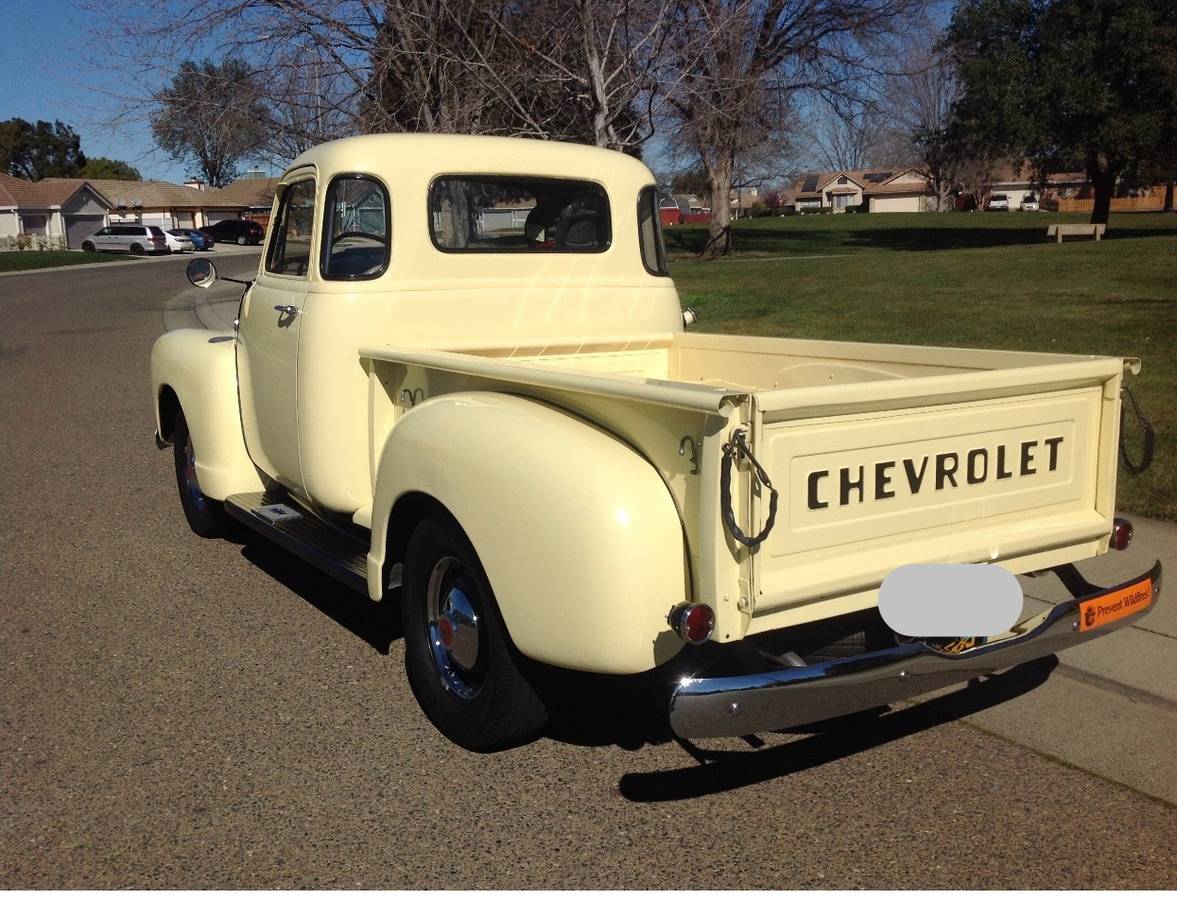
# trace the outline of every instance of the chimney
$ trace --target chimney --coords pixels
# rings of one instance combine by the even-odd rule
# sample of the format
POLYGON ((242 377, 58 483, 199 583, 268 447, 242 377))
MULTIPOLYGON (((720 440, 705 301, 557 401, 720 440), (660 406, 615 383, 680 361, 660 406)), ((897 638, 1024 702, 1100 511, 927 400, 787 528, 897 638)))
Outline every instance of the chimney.
POLYGON ((206 191, 208 186, 205 182, 198 178, 190 178, 183 183, 184 186, 190 188, 201 191, 206 191))

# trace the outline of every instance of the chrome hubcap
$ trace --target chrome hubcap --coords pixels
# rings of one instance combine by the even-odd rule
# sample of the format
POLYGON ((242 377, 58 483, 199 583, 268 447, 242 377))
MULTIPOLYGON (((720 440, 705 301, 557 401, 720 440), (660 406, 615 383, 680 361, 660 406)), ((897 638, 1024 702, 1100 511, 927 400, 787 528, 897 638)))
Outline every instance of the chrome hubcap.
POLYGON ((427 632, 435 668, 444 688, 461 699, 470 699, 477 695, 485 682, 485 662, 480 655, 482 625, 477 606, 472 598, 477 597, 477 587, 458 559, 445 557, 438 561, 431 572, 427 588, 427 632))

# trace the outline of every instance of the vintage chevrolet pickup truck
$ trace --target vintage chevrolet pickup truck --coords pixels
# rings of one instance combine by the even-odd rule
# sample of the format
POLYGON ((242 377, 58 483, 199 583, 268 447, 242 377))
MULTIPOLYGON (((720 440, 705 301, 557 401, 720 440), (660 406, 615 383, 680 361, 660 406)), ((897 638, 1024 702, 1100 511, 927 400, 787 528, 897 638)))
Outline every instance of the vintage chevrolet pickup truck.
MULTIPOLYGON (((281 178, 257 276, 247 283, 234 331, 173 330, 153 346, 152 383, 160 447, 172 445, 182 510, 195 533, 209 538, 244 523, 371 600, 400 603, 408 681, 424 712, 451 740, 478 751, 510 746, 537 734, 546 720, 543 667, 666 677, 670 726, 683 738, 737 735, 792 727, 883 705, 1041 657, 1132 622, 1156 604, 1160 565, 1112 589, 1090 585, 1071 564, 1129 542, 1131 524, 1114 516, 1122 380, 1135 361, 1115 358, 688 333, 662 245, 655 181, 643 163, 619 153, 558 143, 456 136, 376 135, 339 140, 305 152, 281 178), (879 585, 898 567, 947 563, 1056 573, 1075 598, 995 634, 895 634, 878 610, 879 585)), ((217 271, 204 259, 189 266, 193 284, 210 285, 217 271)))

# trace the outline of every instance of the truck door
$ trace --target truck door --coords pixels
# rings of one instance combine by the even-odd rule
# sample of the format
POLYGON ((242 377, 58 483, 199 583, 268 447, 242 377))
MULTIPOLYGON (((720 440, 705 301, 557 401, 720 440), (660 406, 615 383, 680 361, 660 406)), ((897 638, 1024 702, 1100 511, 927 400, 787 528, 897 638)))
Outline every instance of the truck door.
POLYGON ((315 204, 316 190, 313 172, 289 174, 279 186, 277 214, 271 224, 262 269, 243 306, 238 335, 238 375, 243 428, 248 451, 255 464, 286 487, 303 492, 298 435, 298 400, 296 386, 296 362, 303 309, 314 252, 315 204))

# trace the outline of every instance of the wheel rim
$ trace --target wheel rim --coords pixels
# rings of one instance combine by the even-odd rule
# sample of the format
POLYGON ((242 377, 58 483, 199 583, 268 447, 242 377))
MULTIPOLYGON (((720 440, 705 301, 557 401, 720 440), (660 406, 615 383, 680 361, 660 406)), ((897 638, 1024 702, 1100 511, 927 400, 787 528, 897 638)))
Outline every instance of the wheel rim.
POLYGON ((426 595, 426 630, 435 670, 445 690, 461 700, 474 699, 485 684, 486 667, 481 650, 485 643, 482 634, 484 624, 480 613, 479 589, 461 561, 452 557, 444 557, 435 564, 428 581, 426 595))
POLYGON ((199 509, 204 509, 206 505, 206 499, 199 487, 196 471, 196 458, 191 436, 188 434, 184 448, 184 490, 192 504, 199 509))

